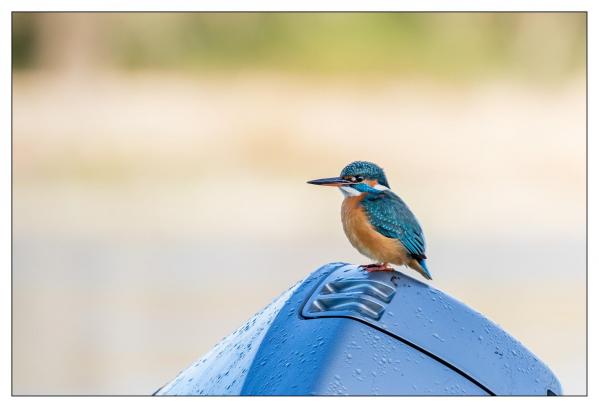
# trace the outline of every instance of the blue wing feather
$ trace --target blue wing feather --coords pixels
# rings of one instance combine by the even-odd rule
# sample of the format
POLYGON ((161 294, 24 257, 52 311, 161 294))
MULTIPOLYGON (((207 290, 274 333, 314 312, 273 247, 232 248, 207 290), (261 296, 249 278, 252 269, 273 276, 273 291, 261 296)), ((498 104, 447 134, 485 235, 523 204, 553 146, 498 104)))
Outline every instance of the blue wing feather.
POLYGON ((376 230, 383 235, 390 238, 398 239, 413 258, 417 259, 426 259, 425 250, 425 242, 422 229, 419 224, 415 216, 401 198, 389 190, 386 190, 378 194, 367 194, 361 203, 371 223, 376 230))

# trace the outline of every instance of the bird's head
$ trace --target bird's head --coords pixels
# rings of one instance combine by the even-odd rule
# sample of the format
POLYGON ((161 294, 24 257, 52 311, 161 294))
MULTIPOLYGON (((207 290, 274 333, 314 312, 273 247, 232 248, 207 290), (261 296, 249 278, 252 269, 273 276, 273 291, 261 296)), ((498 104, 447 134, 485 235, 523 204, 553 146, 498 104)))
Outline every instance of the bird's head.
POLYGON ((377 165, 371 162, 361 161, 355 161, 346 166, 341 172, 340 177, 325 178, 308 181, 308 183, 317 185, 339 187, 346 196, 356 196, 365 193, 379 193, 390 188, 383 169, 377 165))

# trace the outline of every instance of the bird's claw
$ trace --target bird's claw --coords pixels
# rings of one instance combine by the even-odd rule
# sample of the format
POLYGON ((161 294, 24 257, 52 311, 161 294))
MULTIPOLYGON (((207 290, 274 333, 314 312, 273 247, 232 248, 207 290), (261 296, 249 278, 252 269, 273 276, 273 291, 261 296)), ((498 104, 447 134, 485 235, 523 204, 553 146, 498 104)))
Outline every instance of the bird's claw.
POLYGON ((369 264, 367 265, 361 265, 360 268, 361 268, 367 272, 392 272, 396 270, 393 268, 388 264, 369 264))

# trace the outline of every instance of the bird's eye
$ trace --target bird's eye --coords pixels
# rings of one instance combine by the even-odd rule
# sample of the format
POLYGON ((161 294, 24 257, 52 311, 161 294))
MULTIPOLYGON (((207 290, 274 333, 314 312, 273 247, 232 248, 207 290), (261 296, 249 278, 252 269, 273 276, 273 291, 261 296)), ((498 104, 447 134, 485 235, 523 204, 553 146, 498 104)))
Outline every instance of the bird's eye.
POLYGON ((358 177, 354 177, 354 181, 356 181, 360 182, 364 180, 364 177, 362 176, 356 176, 358 177))

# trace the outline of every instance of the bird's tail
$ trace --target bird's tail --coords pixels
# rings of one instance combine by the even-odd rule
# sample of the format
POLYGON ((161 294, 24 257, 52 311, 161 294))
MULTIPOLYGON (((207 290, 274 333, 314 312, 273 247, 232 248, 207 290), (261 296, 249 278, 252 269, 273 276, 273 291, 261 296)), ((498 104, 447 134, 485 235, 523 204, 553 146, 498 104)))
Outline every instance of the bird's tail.
POLYGON ((432 276, 429 271, 426 264, 425 259, 420 259, 418 260, 414 259, 412 263, 413 266, 414 264, 414 269, 423 275, 426 279, 431 280, 432 280, 432 276))

